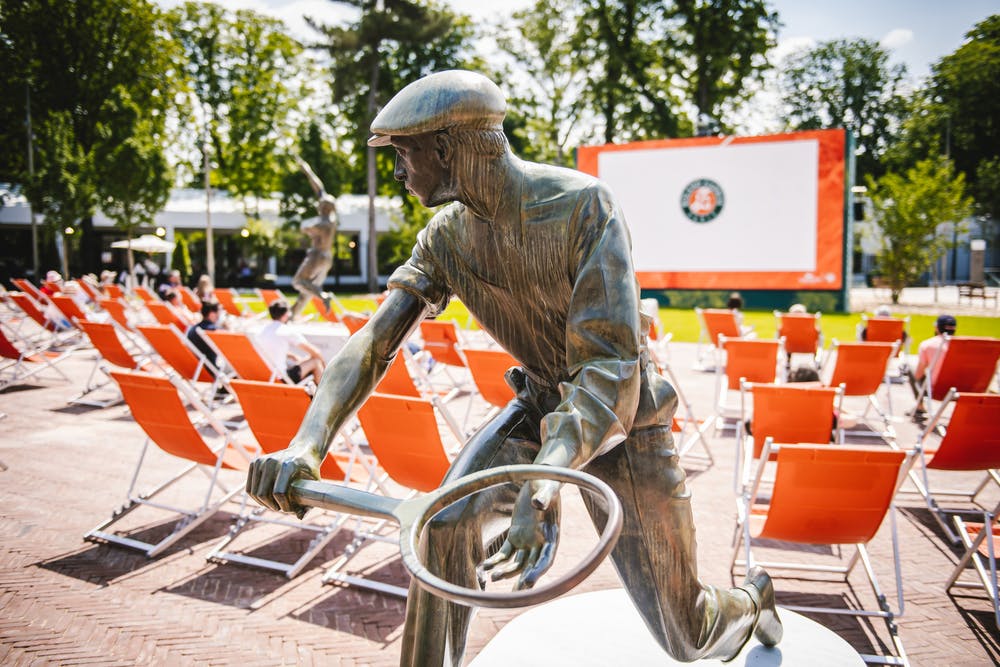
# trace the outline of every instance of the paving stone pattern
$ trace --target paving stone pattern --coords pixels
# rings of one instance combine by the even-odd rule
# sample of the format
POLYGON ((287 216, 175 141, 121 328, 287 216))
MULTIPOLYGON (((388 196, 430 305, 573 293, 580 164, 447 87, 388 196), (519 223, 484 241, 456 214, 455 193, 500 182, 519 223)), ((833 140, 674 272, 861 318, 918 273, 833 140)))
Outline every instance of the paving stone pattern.
MULTIPOLYGON (((395 665, 398 659, 405 603, 397 598, 363 589, 321 584, 324 568, 338 557, 349 537, 339 537, 295 580, 242 565, 208 563, 204 555, 227 533, 233 514, 222 512, 156 560, 125 548, 84 542, 82 536, 122 503, 144 437, 122 405, 99 409, 66 405, 91 370, 93 352, 80 351, 62 365, 75 383, 41 381, 0 393, 0 458, 7 468, 0 476, 0 665, 395 665)), ((913 665, 980 665, 999 662, 1000 640, 988 599, 977 591, 946 595, 943 585, 957 558, 915 494, 900 497, 899 526, 906 607, 898 627, 913 665)), ((732 484, 734 449, 732 434, 722 431, 710 437, 717 464, 708 467, 692 459, 687 465, 698 530, 700 568, 704 581, 726 585, 736 507, 732 484)), ((780 579, 776 582, 779 604, 874 605, 863 574, 854 573, 847 589, 833 577, 780 579)), ((692 370, 695 345, 672 344, 673 367, 700 417, 709 415, 713 389, 713 375, 692 370)), ((887 654, 888 637, 881 622, 815 615, 863 653, 887 654)), ((352 560, 349 570, 402 586, 408 577, 390 545, 375 543, 352 560)), ((593 537, 580 503, 569 496, 564 504, 565 533, 559 557, 581 555, 593 537)), ((467 658, 473 657, 517 611, 482 610, 473 621, 467 658)), ((886 594, 894 596, 888 523, 870 546, 886 594)), ((292 558, 308 538, 297 532, 264 546, 270 554, 292 558)), ((618 587, 617 577, 605 563, 578 591, 618 587)), ((164 476, 178 467, 177 460, 154 450, 148 457, 149 469, 164 476)), ((905 386, 893 385, 897 413, 913 405, 905 386)), ((918 431, 909 421, 899 421, 900 444, 912 443, 918 431)), ((948 481, 969 485, 966 475, 948 481)), ((992 489, 986 500, 997 501, 992 489)))

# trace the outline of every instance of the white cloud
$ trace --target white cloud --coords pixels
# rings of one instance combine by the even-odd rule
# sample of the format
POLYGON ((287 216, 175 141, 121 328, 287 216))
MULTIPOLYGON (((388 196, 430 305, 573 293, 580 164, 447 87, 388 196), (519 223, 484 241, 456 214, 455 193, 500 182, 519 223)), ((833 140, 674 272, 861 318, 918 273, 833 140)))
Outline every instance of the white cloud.
POLYGON ((913 31, 907 28, 897 28, 888 32, 880 41, 880 45, 884 48, 890 50, 895 50, 913 41, 914 37, 913 31))
POLYGON ((774 62, 779 62, 785 58, 790 54, 805 48, 810 48, 816 45, 817 41, 815 38, 806 36, 798 36, 783 39, 782 38, 772 52, 774 62))

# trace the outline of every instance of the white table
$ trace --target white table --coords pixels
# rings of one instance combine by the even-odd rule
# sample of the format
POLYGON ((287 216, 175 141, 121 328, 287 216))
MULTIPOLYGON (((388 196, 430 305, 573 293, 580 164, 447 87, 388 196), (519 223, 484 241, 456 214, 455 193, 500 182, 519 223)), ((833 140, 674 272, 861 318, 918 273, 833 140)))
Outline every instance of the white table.
POLYGON ((554 667, 564 665, 578 667, 617 665, 663 667, 690 665, 721 667, 767 667, 807 665, 811 667, 847 667, 865 664, 858 653, 845 641, 829 629, 803 616, 779 607, 779 615, 784 626, 783 639, 777 647, 769 648, 752 639, 734 661, 706 660, 689 663, 676 662, 664 653, 648 631, 631 601, 621 588, 567 596, 528 610, 508 623, 470 663, 468 667, 554 667))

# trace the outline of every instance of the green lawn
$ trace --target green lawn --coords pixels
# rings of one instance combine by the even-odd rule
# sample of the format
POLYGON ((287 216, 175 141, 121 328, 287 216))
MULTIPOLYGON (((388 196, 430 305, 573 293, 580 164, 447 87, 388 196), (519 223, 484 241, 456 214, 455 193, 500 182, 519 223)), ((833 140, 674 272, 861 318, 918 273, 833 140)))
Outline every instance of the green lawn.
MULTIPOLYGON (((660 308, 661 330, 672 333, 672 340, 679 342, 698 342, 700 327, 694 309, 660 308)), ((847 314, 831 313, 822 316, 820 321, 825 347, 829 347, 833 339, 848 341, 856 339, 856 328, 861 319, 860 314, 854 313, 847 314)), ((958 334, 965 335, 1000 337, 1000 317, 958 315, 958 334)), ((744 323, 753 326, 759 338, 773 338, 776 333, 776 322, 772 311, 744 311, 744 323)), ((922 314, 910 314, 909 332, 914 345, 933 335, 933 328, 936 315, 922 314)), ((356 295, 337 295, 341 303, 349 310, 359 312, 373 312, 377 303, 372 299, 356 295)), ((475 325, 470 319, 468 312, 460 301, 454 299, 443 314, 443 319, 455 319, 460 326, 475 325)), ((263 303, 251 301, 250 306, 256 310, 263 310, 263 303)), ((311 304, 304 310, 307 315, 316 312, 311 304)), ((292 292, 285 293, 293 302, 296 295, 292 292)))

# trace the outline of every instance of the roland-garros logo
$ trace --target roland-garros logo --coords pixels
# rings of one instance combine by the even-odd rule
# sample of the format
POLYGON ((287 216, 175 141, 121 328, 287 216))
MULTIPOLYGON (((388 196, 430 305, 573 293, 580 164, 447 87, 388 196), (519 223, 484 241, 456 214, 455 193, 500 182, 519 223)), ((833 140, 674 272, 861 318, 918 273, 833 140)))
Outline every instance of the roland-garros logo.
POLYGON ((685 215, 694 222, 701 223, 709 222, 718 216, 722 211, 725 199, 721 187, 714 181, 702 178, 694 180, 685 187, 681 196, 681 207, 685 215))

